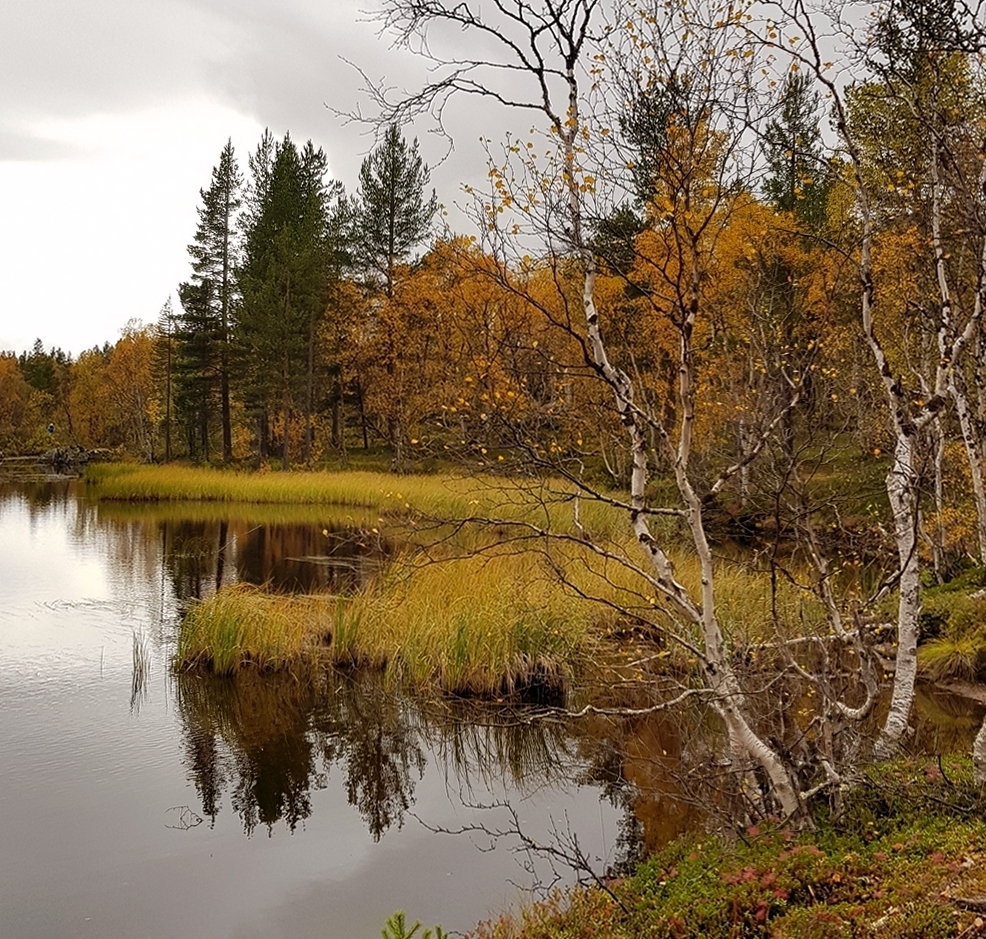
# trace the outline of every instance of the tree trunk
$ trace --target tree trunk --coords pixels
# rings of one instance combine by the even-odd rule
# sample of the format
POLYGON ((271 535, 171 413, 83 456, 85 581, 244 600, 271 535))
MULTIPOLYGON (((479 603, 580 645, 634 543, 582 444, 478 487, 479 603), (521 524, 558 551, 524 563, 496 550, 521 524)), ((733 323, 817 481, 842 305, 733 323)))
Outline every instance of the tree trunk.
POLYGON ((365 411, 363 391, 360 378, 357 374, 356 381, 356 385, 358 405, 360 417, 363 446, 364 450, 368 450, 368 424, 365 411))
POLYGON ((900 566, 896 663, 891 705, 876 745, 876 754, 879 759, 887 759, 894 755, 908 729, 908 722, 914 697, 917 668, 917 650, 920 604, 920 570, 917 546, 917 474, 914 467, 915 441, 913 435, 899 432, 894 460, 887 477, 887 490, 894 519, 894 530, 900 566))
POLYGON ((233 460, 231 426, 231 414, 228 358, 227 347, 225 343, 221 355, 221 412, 223 443, 223 460, 226 464, 233 460))
POLYGON ((282 470, 287 471, 290 469, 290 448, 289 444, 290 418, 290 409, 286 404, 283 409, 283 422, 282 461, 282 470))
POLYGON ((313 424, 315 352, 315 339, 314 318, 310 313, 308 324, 308 334, 307 351, 304 419, 305 429, 303 451, 303 460, 306 467, 311 468, 314 430, 313 424))
POLYGON ((986 717, 984 720, 973 744, 973 757, 974 779, 975 785, 980 786, 986 785, 986 717))
POLYGON ((977 533, 979 556, 979 563, 986 565, 986 486, 983 469, 986 458, 983 441, 975 415, 970 404, 965 379, 959 368, 955 368, 952 373, 949 389, 956 408, 972 482, 973 495, 977 516, 977 533))
POLYGON ((336 379, 333 395, 331 411, 331 443, 333 448, 339 450, 343 450, 342 441, 342 391, 340 381, 336 379))

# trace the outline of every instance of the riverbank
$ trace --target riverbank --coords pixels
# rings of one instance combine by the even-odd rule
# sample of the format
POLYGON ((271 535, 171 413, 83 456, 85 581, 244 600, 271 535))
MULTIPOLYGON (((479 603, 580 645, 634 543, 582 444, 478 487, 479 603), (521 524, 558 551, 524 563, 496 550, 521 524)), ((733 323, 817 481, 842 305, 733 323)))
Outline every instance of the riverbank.
POLYGON ((972 785, 969 761, 948 758, 940 762, 912 762, 870 768, 847 795, 845 810, 837 821, 819 819, 817 831, 801 836, 781 826, 754 826, 734 838, 698 834, 680 840, 642 863, 630 877, 605 879, 599 887, 576 889, 477 927, 471 939, 635 939, 642 936, 676 939, 736 939, 740 937, 772 937, 776 939, 839 939, 873 935, 890 939, 957 939, 986 933, 986 826, 982 793, 972 785))

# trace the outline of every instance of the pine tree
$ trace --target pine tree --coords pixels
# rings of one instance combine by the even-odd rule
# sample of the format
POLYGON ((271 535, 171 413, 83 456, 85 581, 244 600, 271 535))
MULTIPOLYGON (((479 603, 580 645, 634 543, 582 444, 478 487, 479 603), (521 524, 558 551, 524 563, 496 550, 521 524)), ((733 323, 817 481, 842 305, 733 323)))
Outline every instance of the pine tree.
POLYGON ((437 209, 437 199, 434 191, 425 196, 431 173, 420 157, 416 138, 409 146, 396 124, 391 124, 385 131, 382 143, 363 162, 360 170, 358 191, 350 205, 353 260, 365 269, 373 271, 383 282, 386 296, 392 296, 397 265, 406 260, 413 249, 427 238, 437 209))
MULTIPOLYGON (((361 164, 357 194, 349 205, 351 260, 369 281, 372 288, 382 288, 388 302, 394 297, 398 266, 408 260, 413 249, 427 238, 437 209, 437 199, 433 189, 429 197, 425 192, 430 178, 429 170, 420 157, 416 138, 409 146, 395 123, 387 127, 380 145, 361 164)), ((402 391, 398 364, 402 354, 400 338, 391 329, 387 334, 383 353, 389 386, 385 392, 394 405, 387 419, 387 433, 397 468, 403 465, 402 391)))
POLYGON ((817 231, 825 219, 830 181, 821 144, 818 122, 819 97, 808 76, 792 72, 787 77, 780 96, 779 113, 767 125, 764 136, 764 144, 769 173, 764 183, 764 193, 777 210, 792 213, 808 230, 817 231))

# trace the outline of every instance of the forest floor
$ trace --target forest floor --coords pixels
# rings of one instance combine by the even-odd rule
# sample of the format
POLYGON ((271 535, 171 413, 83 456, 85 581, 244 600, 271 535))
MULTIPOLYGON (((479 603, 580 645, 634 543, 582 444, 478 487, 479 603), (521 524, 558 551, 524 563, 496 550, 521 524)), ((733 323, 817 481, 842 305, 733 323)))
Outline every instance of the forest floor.
POLYGON ((471 935, 475 939, 635 939, 642 936, 675 939, 737 939, 741 937, 772 937, 776 939, 846 939, 869 936, 891 939, 957 939, 986 934, 986 826, 983 793, 972 786, 969 761, 950 759, 930 762, 914 761, 872 767, 847 794, 839 818, 818 817, 816 831, 798 834, 780 825, 763 824, 731 835, 696 834, 680 839, 642 863, 629 878, 604 880, 601 886, 581 887, 480 925, 471 935))

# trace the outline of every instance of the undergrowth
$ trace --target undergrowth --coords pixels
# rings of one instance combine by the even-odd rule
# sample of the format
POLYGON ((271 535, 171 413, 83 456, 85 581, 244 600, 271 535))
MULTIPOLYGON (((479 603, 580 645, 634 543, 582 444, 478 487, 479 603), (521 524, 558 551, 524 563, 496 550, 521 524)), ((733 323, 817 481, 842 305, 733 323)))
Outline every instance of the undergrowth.
POLYGON ((981 935, 984 922, 961 901, 986 895, 985 829, 980 793, 972 788, 969 762, 950 761, 944 775, 936 765, 904 764, 875 768, 850 792, 845 813, 836 821, 821 821, 817 831, 800 835, 781 826, 749 828, 740 840, 701 834, 683 838, 643 863, 632 877, 607 883, 617 900, 598 889, 577 889, 482 925, 472 933, 473 939, 629 939, 635 937, 726 939, 848 939, 861 936, 922 939, 981 935))
POLYGON ((979 595, 982 589, 984 570, 975 568, 943 585, 924 590, 922 596, 921 629, 923 642, 918 651, 918 663, 924 677, 934 682, 983 680, 986 676, 986 597, 979 595))

